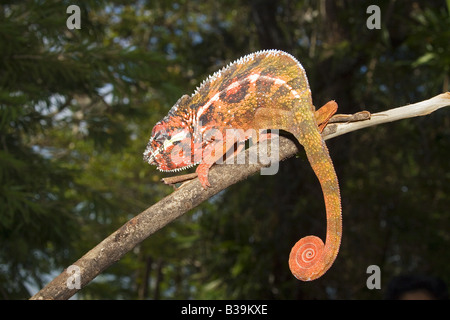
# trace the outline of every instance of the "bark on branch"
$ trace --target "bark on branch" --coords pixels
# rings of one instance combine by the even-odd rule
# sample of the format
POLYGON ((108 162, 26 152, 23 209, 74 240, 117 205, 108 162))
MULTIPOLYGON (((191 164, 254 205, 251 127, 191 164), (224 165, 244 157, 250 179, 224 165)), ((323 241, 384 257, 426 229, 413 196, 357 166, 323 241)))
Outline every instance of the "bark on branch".
MULTIPOLYGON (((74 263, 77 273, 68 272, 71 268, 66 269, 30 299, 68 299, 86 285, 107 268, 116 262, 137 245, 155 232, 220 191, 260 170, 263 166, 259 164, 238 165, 228 164, 226 165, 214 165, 211 169, 209 177, 212 187, 204 191, 197 179, 187 182, 180 188, 133 218, 74 263), (76 289, 77 281, 81 285, 76 289)), ((371 119, 359 122, 329 124, 323 134, 325 140, 353 131, 371 126, 413 117, 426 115, 440 108, 450 105, 450 92, 446 92, 425 101, 389 110, 381 113, 372 114, 371 119)), ((279 159, 282 160, 295 155, 298 151, 296 144, 286 137, 280 137, 279 146, 279 159)), ((250 147, 247 153, 252 151, 250 147)))

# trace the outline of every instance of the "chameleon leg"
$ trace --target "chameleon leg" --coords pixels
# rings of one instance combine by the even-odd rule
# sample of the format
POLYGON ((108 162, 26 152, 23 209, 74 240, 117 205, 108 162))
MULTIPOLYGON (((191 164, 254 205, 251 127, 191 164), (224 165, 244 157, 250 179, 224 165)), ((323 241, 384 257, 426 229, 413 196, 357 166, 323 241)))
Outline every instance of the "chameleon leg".
POLYGON ((227 130, 217 136, 214 137, 213 142, 207 145, 203 151, 202 160, 196 170, 198 177, 203 188, 206 189, 211 186, 208 180, 208 174, 211 166, 219 160, 226 156, 229 150, 233 149, 234 151, 230 158, 242 151, 245 146, 245 137, 241 135, 239 131, 231 129, 229 131, 227 130), (237 148, 235 151, 234 148, 236 142, 237 144, 237 148))
POLYGON ((221 158, 222 158, 226 151, 226 150, 222 151, 223 149, 223 140, 217 140, 210 144, 203 150, 202 161, 198 166, 196 170, 198 177, 203 188, 206 189, 211 186, 208 180, 208 176, 209 170, 213 164, 221 158))
POLYGON ((338 107, 336 102, 332 100, 331 100, 319 109, 315 111, 315 115, 316 121, 319 127, 320 132, 322 132, 325 127, 330 119, 336 112, 338 107))

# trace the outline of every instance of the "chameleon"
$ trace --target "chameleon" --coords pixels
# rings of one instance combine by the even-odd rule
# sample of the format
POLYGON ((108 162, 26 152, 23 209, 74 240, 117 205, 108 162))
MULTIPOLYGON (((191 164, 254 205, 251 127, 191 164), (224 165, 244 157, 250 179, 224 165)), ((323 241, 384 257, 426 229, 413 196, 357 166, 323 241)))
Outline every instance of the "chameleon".
MULTIPOLYGON (((340 247, 342 230, 341 201, 338 180, 328 150, 321 133, 328 121, 338 108, 336 102, 330 101, 316 111, 312 101, 311 92, 305 70, 298 60, 288 53, 272 49, 255 52, 244 56, 217 71, 202 82, 191 95, 183 95, 175 104, 164 118, 155 124, 150 139, 144 152, 144 161, 156 166, 161 171, 169 172, 182 170, 198 164, 196 171, 202 187, 206 189, 211 186, 208 180, 208 173, 212 165, 227 154, 227 141, 230 129, 240 129, 246 133, 248 129, 263 130, 277 129, 291 133, 304 148, 309 162, 320 183, 326 208, 327 226, 325 244, 318 236, 304 236, 293 246, 289 255, 288 265, 295 278, 304 281, 314 280, 326 273, 336 259, 340 247), (208 134, 212 131, 219 133, 214 135, 208 134)), ((238 136, 238 142, 244 142, 251 137, 244 135, 238 136)), ((257 141, 270 138, 270 134, 256 136, 257 141)))

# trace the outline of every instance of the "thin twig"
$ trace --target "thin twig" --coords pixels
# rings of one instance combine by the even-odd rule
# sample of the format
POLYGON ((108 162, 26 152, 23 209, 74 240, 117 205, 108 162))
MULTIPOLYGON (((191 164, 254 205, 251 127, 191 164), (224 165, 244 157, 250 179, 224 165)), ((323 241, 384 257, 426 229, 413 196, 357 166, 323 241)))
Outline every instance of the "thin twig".
POLYGON ((450 104, 450 92, 446 92, 424 101, 388 110, 383 112, 371 114, 371 119, 366 121, 344 123, 337 125, 336 130, 324 137, 326 140, 341 135, 368 127, 385 123, 396 121, 403 119, 427 115, 437 110, 450 104))

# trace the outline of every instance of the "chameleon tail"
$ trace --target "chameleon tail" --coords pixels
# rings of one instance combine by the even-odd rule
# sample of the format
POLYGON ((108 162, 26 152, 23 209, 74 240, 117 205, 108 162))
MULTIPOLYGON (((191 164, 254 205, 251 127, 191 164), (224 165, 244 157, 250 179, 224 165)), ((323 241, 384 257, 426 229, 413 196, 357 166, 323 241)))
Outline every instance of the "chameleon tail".
MULTIPOLYGON (((294 276, 298 279, 304 281, 308 281, 316 279, 323 275, 332 265, 338 253, 340 245, 342 231, 341 208, 341 203, 338 180, 327 148, 318 129, 316 124, 308 126, 303 120, 303 124, 310 128, 302 131, 308 133, 301 135, 300 143, 304 146, 309 161, 321 185, 325 201, 327 221, 327 228, 325 246, 321 239, 315 236, 307 236, 299 240, 291 250, 289 261, 289 266, 294 276)), ((306 121, 312 123, 315 121, 306 121)))

